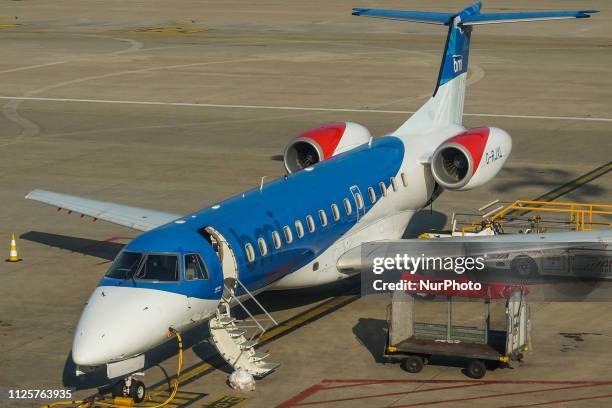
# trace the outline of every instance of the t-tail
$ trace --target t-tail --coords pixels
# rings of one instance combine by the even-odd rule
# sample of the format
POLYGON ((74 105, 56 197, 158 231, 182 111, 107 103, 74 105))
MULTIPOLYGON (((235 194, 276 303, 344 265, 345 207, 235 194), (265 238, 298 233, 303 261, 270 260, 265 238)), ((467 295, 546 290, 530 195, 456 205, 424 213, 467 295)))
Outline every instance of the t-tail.
POLYGON ((353 15, 444 25, 448 26, 448 32, 438 78, 434 92, 428 102, 424 105, 400 127, 393 134, 399 136, 409 135, 413 132, 451 124, 462 125, 463 110, 469 58, 469 50, 471 34, 474 26, 484 24, 506 23, 581 18, 587 18, 598 10, 497 13, 481 13, 481 3, 477 2, 458 13, 389 10, 362 8, 353 8, 353 15))

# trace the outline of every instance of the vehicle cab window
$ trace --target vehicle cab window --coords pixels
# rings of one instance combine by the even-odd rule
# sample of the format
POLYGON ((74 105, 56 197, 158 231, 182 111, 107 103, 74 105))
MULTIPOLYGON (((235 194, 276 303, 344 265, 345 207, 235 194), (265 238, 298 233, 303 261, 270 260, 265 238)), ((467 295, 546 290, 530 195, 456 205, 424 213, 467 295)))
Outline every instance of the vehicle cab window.
POLYGON ((205 265, 198 254, 188 254, 184 256, 184 266, 185 270, 184 272, 186 280, 196 280, 209 279, 209 275, 205 265))

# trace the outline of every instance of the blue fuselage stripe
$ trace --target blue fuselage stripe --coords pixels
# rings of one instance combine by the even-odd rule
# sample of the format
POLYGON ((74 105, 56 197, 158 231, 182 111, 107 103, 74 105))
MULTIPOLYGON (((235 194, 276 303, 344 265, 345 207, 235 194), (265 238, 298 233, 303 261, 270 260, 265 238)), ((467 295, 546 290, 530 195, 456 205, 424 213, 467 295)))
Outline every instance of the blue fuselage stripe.
MULTIPOLYGON (((220 232, 230 244, 237 260, 240 280, 251 291, 264 287, 309 263, 340 238, 357 223, 358 218, 369 211, 373 206, 368 198, 368 187, 373 187, 380 198, 380 181, 389 187, 391 178, 398 174, 404 158, 404 144, 400 139, 390 136, 374 139, 371 146, 363 145, 326 161, 314 165, 310 171, 304 170, 282 177, 264 185, 262 189, 254 189, 182 218, 183 223, 174 222, 142 234, 127 245, 126 250, 144 252, 200 253, 209 267, 211 282, 183 281, 179 283, 163 284, 136 282, 138 286, 180 293, 194 297, 210 299, 219 297, 218 288, 222 281, 222 274, 216 254, 211 250, 210 246, 197 231, 209 226, 220 232), (361 193, 365 207, 358 214, 353 193, 357 190, 361 193), (245 246, 249 242, 256 252, 256 259, 252 262, 247 261, 245 246), (257 240, 260 236, 265 239, 268 253, 265 257, 260 255, 257 240), (283 226, 290 226, 294 241, 288 244, 283 237, 283 226), (281 248, 275 249, 272 237, 272 231, 278 232, 282 241, 281 248), (295 223, 299 219, 305 230, 304 238, 298 238, 295 223), (309 214, 313 217, 316 227, 315 232, 309 232, 306 218, 309 214), (338 206, 341 216, 338 221, 334 221, 331 207, 332 203, 338 206), (318 210, 325 210, 329 224, 322 227, 318 210), (353 212, 347 216, 342 202, 348 198, 353 212)), ((100 285, 133 285, 135 283, 103 278, 100 285)))

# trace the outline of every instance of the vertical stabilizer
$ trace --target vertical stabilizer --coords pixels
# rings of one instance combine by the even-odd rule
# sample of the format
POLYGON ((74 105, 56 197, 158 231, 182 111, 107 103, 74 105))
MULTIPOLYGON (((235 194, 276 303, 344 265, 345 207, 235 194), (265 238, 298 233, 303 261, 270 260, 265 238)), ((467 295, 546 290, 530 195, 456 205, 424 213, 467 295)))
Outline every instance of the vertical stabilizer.
POLYGON ((587 18, 598 10, 497 13, 481 13, 481 3, 478 2, 456 14, 451 13, 353 8, 353 14, 355 15, 442 25, 448 26, 448 32, 437 83, 432 97, 412 116, 399 128, 395 131, 393 135, 402 136, 439 126, 452 125, 462 125, 463 110, 467 77, 469 49, 472 27, 478 25, 487 24, 582 18, 587 18))

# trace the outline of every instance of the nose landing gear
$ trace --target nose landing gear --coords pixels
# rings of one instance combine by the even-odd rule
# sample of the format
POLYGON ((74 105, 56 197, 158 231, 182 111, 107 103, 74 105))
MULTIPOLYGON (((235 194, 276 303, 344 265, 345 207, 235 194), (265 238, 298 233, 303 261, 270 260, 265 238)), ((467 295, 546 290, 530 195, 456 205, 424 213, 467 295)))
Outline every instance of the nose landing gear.
POLYGON ((139 403, 143 401, 145 397, 146 393, 146 388, 143 382, 135 379, 130 376, 120 381, 114 386, 112 390, 112 394, 113 398, 121 397, 128 398, 132 398, 134 402, 139 403))

